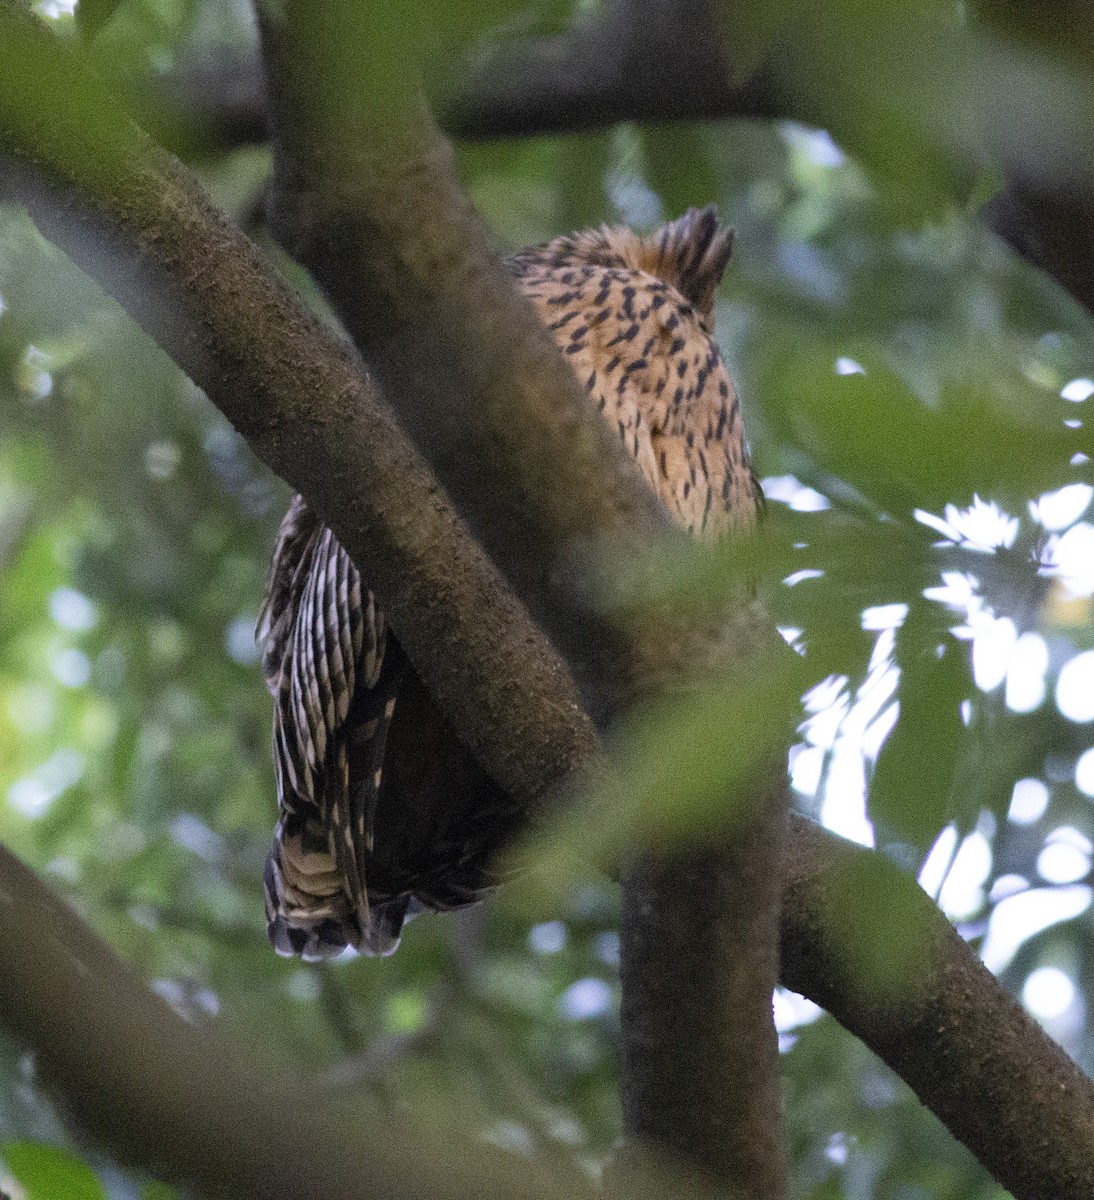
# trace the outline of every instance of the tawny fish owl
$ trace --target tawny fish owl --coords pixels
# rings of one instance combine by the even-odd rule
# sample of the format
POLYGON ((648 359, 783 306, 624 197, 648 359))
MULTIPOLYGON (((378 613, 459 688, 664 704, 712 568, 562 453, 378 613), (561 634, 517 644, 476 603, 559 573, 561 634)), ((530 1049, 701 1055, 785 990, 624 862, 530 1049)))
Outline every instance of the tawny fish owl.
MULTIPOLYGON (((388 954, 396 947, 406 915, 424 908, 446 910, 472 903, 497 882, 491 860, 515 819, 500 791, 483 804, 481 775, 428 697, 361 576, 330 531, 296 495, 282 523, 258 632, 264 643, 264 673, 274 700, 274 746, 280 813, 264 877, 269 937, 278 953, 314 959, 332 956, 349 945, 367 954, 388 954), (464 781, 481 793, 464 803, 464 781)), ((730 258, 733 238, 710 208, 692 211, 648 237, 607 226, 520 251, 506 264, 598 408, 677 522, 697 537, 711 540, 754 523, 760 493, 749 464, 739 402, 712 335, 714 295, 730 258)))

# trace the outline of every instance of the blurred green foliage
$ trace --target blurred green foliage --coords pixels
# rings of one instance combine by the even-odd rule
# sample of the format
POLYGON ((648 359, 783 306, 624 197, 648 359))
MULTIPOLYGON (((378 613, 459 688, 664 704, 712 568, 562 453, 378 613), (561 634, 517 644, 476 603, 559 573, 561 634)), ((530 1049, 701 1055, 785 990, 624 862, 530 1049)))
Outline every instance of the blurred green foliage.
POLYGON ((106 1200, 106 1192, 95 1174, 85 1165, 64 1150, 29 1142, 9 1142, 0 1147, 3 1157, 29 1200, 55 1200, 62 1196, 69 1200, 106 1200))
MULTIPOLYGON (((591 796, 562 843, 621 850, 634 837, 688 836, 732 816, 730 781, 747 777, 761 751, 808 715, 797 750, 817 767, 799 786, 802 810, 828 816, 866 788, 879 845, 914 870, 947 824, 991 850, 967 903, 950 906, 969 938, 991 936, 996 880, 1038 882, 1038 864, 1055 830, 1094 837, 1090 800, 1075 784, 1075 761, 1091 745, 1090 726, 1065 719, 1050 700, 1055 677, 1075 652, 1093 646, 1090 601, 1041 570, 1060 532, 1036 525, 1027 505, 1046 491, 1090 479, 1090 424, 1060 388, 1094 371, 1091 318, 978 227, 968 208, 997 162, 954 173, 953 114, 999 65, 1020 62, 1023 86, 1082 117, 1090 98, 1068 70, 1022 54, 1004 31, 972 29, 955 5, 903 5, 904 51, 922 55, 953 34, 926 87, 906 70, 856 77, 846 66, 878 54, 883 27, 875 4, 826 5, 833 49, 817 91, 841 141, 800 125, 665 126, 459 148, 460 172, 505 249, 605 220, 646 225, 714 199, 737 230, 736 257, 720 299, 718 336, 740 386, 757 468, 771 495, 763 543, 634 564, 604 603, 622 605, 655 592, 675 604, 713 605, 744 571, 804 657, 658 712, 639 714, 617 740, 624 790, 591 796), (948 573, 985 612, 1045 640, 1048 697, 1020 712, 1005 702, 1003 682, 979 688, 970 651, 969 603, 923 597, 948 573), (1039 779, 1051 794, 1047 809, 1024 824, 1006 821, 1014 782, 1039 779), (994 553, 967 530, 992 501, 1018 522, 994 553), (905 605, 886 626, 864 616, 905 605), (798 694, 820 684, 803 715, 798 694)), ((525 886, 471 914, 414 921, 394 958, 309 965, 277 959, 264 940, 260 877, 274 816, 268 709, 252 635, 274 529, 288 496, 199 392, 16 211, 0 211, 0 838, 44 874, 165 997, 196 1021, 217 1020, 272 1062, 324 1080, 345 1095, 542 1156, 562 1172, 597 1170, 618 1132, 616 893, 573 853, 552 856, 552 887, 525 886)), ((1003 1194, 884 1067, 828 1018, 784 1021, 784 1064, 796 1197, 993 1199, 1003 1194)), ((247 4, 200 0, 129 0, 84 8, 89 50, 103 75, 128 82, 254 38, 247 4)), ((0 1045, 0 1185, 37 1199, 47 1172, 92 1169, 111 1197, 168 1195, 70 1142, 17 1046, 0 1045)), ((1064 970, 1079 996, 1052 1029, 1089 1070, 1094 1056, 1082 1006, 1094 993, 1094 931, 1088 914, 1021 942, 1003 969, 1015 989, 1040 965, 1064 970)), ((418 13, 433 52, 455 53, 488 27, 525 33, 559 28, 569 5, 427 5, 418 13)), ((218 203, 252 221, 269 157, 253 149, 204 155, 198 166, 218 203)), ((847 880, 847 922, 859 931, 865 972, 885 976, 886 952, 867 936, 877 890, 868 877, 847 880)), ((990 160, 1010 111, 993 117, 984 98, 975 131, 990 160)), ((753 59, 781 25, 750 25, 753 59)))

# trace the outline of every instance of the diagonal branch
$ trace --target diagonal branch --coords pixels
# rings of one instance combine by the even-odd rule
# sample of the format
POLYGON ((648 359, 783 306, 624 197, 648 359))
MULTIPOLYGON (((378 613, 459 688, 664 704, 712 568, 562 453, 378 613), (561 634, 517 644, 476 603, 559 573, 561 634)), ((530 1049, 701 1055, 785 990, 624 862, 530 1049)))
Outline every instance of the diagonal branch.
POLYGON ((906 1081, 922 1101, 1017 1200, 1051 1200, 1094 1196, 1094 1083, 1000 985, 918 884, 885 857, 851 844, 798 817, 792 823, 785 881, 782 935, 782 983, 822 1005, 906 1081), (869 943, 891 956, 909 945, 910 930, 918 946, 913 969, 900 975, 900 991, 887 999, 865 981, 862 966, 863 922, 868 926, 869 943), (867 914, 856 909, 849 877, 867 875, 872 882, 868 895, 886 897, 867 914))
POLYGON ((530 809, 545 795, 524 790, 568 779, 597 743, 589 725, 574 739, 573 714, 582 708, 566 666, 517 602, 500 574, 467 531, 354 355, 301 306, 241 233, 214 208, 190 174, 135 127, 70 52, 14 0, 0 4, 0 149, 17 164, 6 176, 9 193, 23 201, 46 234, 116 297, 209 396, 271 468, 305 493, 357 561, 367 564, 370 583, 386 607, 399 614, 399 633, 425 680, 492 775, 530 809))

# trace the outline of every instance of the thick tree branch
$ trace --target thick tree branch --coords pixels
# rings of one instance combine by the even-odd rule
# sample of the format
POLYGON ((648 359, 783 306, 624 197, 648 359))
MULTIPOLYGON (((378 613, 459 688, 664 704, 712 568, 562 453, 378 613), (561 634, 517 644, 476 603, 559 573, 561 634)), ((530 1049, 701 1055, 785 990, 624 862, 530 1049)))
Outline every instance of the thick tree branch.
POLYGON ((148 989, 82 920, 0 845, 0 1010, 5 1028, 33 1049, 37 1072, 83 1128, 102 1139, 120 1159, 168 1179, 185 1181, 207 1195, 286 1200, 323 1196, 323 1200, 431 1200, 483 1198, 593 1196, 569 1181, 564 1193, 554 1188, 527 1163, 480 1145, 438 1146, 400 1132, 376 1114, 366 1122, 338 1111, 313 1084, 297 1079, 274 1080, 233 1057, 212 1028, 191 1025, 148 989))
POLYGON ((621 938, 621 1024, 623 1048, 622 1102, 625 1127, 648 1147, 662 1148, 701 1168, 711 1180, 748 1181, 729 1194, 754 1199, 786 1195, 787 1165, 781 1127, 764 1119, 780 1108, 779 1079, 769 1066, 778 1053, 774 1027, 757 1028, 741 1016, 770 1005, 770 981, 778 977, 778 921, 781 893, 781 843, 771 838, 781 832, 785 798, 781 786, 768 802, 774 819, 753 821, 727 838, 666 858, 646 860, 630 868, 624 878, 621 938), (741 971, 734 960, 744 946, 749 954, 748 969, 741 971))
MULTIPOLYGON (((621 544, 641 551, 667 532, 667 516, 601 418, 529 304, 522 300, 490 249, 484 227, 455 178, 450 150, 419 98, 386 60, 396 52, 373 17, 354 18, 348 5, 289 2, 284 24, 263 23, 276 166, 271 198, 274 226, 285 247, 311 269, 446 487, 461 502, 492 555, 571 655, 595 704, 613 716, 634 698, 649 698, 704 673, 756 661, 777 645, 771 627, 744 608, 714 622, 646 612, 623 624, 581 603, 589 587, 573 570, 575 546, 621 544)), ((739 819, 725 834, 724 860, 743 880, 708 898, 707 916, 716 909, 718 938, 695 940, 695 898, 679 877, 698 870, 690 855, 639 872, 641 888, 623 887, 624 928, 635 930, 652 913, 679 932, 673 942, 623 940, 624 1037, 626 1133, 705 1170, 719 1185, 757 1200, 782 1200, 786 1186, 777 1054, 770 999, 777 973, 778 869, 785 813, 781 786, 770 805, 746 802, 739 819), (667 1061, 693 1061, 697 1027, 703 1028, 707 1088, 664 1089, 661 1068, 667 1061), (677 1021, 659 1020, 662 984, 671 979, 692 984, 675 988, 677 1021)))

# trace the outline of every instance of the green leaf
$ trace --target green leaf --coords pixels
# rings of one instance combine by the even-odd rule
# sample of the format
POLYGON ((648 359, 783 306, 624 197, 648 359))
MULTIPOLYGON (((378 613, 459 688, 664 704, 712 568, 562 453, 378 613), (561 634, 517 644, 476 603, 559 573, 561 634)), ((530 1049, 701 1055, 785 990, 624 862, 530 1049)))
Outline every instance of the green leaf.
POLYGON ((29 1200, 107 1200, 105 1189, 94 1174, 84 1163, 61 1149, 29 1141, 5 1142, 0 1149, 0 1153, 12 1174, 24 1189, 29 1200))
POLYGON ((74 13, 77 31, 84 40, 91 40, 108 23, 122 4, 124 0, 79 0, 74 13))
POLYGON ((840 949, 848 955, 848 975, 871 1001, 880 1005, 902 1002, 921 980, 933 934, 927 905, 910 904, 902 888, 894 886, 894 872, 900 870, 881 853, 845 855, 826 886, 825 900, 832 923, 839 923, 843 936, 840 949))
POLYGON ((153 1180, 146 1184, 141 1193, 141 1200, 178 1200, 178 1192, 170 1186, 159 1181, 153 1180))
POLYGON ((882 843, 903 843, 925 853, 950 818, 954 778, 964 734, 960 705, 973 691, 966 647, 938 625, 948 615, 936 605, 922 599, 913 604, 897 639, 895 659, 902 672, 898 695, 900 707, 898 723, 881 749, 870 790, 869 811, 882 843))
POLYGON ((805 686, 805 667, 815 668, 790 651, 775 648, 726 680, 685 694, 651 701, 629 714, 611 738, 612 762, 583 795, 531 843, 517 849, 517 861, 536 868, 536 878, 521 885, 532 903, 544 905, 559 903, 591 861, 604 867, 635 846, 663 849, 731 828, 761 799, 773 765, 783 755, 799 711, 799 698, 805 686))
POLYGON ((1074 480, 1083 470, 1069 465, 1073 455, 1093 449, 1086 428, 1066 428, 1063 401, 1028 388, 1024 410, 988 391, 983 383, 963 375, 944 381, 939 402, 932 408, 870 349, 818 340, 808 345, 773 347, 765 393, 777 399, 766 413, 779 435, 805 455, 822 483, 835 476, 889 516, 909 518, 916 507, 940 512, 947 503, 966 504, 976 495, 1023 505, 1029 497, 1074 480), (849 353, 863 365, 866 374, 837 375, 836 360, 849 353))

